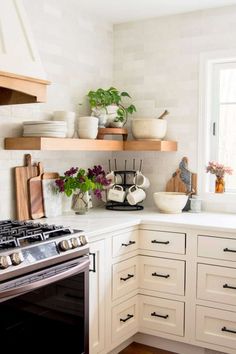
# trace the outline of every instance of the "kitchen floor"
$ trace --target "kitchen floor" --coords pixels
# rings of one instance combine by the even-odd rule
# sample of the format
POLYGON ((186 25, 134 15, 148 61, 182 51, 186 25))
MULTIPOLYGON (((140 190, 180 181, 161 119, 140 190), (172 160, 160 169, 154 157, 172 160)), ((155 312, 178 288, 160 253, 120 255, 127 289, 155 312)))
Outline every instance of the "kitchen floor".
POLYGON ((135 343, 133 343, 119 353, 120 354, 175 354, 175 353, 159 349, 144 345, 137 343, 133 342, 135 343))

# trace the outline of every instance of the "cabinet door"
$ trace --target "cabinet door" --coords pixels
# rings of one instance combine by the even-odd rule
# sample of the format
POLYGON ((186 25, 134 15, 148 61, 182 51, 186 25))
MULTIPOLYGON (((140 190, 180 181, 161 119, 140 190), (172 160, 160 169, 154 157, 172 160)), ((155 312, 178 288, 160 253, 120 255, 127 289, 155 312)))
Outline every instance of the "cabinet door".
POLYGON ((102 240, 90 244, 90 278, 89 287, 90 285, 89 294, 89 304, 90 308, 89 311, 90 317, 89 315, 90 328, 89 332, 90 338, 90 354, 96 354, 104 349, 105 339, 105 261, 104 263, 105 255, 105 248, 104 241, 102 240))

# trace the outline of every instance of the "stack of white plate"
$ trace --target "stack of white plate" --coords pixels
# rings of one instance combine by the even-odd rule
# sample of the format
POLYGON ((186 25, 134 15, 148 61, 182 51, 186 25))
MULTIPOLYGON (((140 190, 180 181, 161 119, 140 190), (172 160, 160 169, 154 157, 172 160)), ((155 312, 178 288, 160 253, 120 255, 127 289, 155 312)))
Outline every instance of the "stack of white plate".
POLYGON ((23 122, 23 136, 26 137, 32 137, 36 136, 47 137, 62 137, 62 138, 66 137, 67 130, 67 126, 66 122, 62 121, 27 121, 23 122))

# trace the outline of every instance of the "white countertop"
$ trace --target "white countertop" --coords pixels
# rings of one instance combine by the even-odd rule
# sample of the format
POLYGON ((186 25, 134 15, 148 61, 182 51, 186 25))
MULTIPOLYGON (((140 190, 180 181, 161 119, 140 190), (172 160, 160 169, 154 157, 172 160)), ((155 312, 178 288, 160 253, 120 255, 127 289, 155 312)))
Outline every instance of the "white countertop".
POLYGON ((186 212, 179 214, 163 214, 159 213, 154 209, 146 209, 139 211, 113 211, 100 208, 89 209, 89 212, 85 215, 67 214, 53 218, 39 219, 38 222, 45 222, 58 225, 69 226, 75 229, 84 229, 90 240, 95 237, 102 234, 119 230, 120 229, 137 225, 141 223, 144 224, 157 224, 161 226, 185 227, 189 229, 205 229, 226 232, 236 232, 236 214, 212 213, 207 212, 195 213, 186 212))

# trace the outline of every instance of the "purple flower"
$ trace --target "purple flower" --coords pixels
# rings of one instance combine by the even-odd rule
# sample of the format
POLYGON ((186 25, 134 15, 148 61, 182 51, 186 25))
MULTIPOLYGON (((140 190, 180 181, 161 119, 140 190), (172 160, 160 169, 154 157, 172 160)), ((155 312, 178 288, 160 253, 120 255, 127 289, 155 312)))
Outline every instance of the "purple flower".
POLYGON ((60 192, 64 192, 65 188, 64 184, 64 180, 60 179, 59 179, 55 181, 55 183, 59 189, 60 192))
POLYGON ((95 189, 94 191, 94 195, 99 199, 101 199, 102 198, 102 194, 100 189, 95 189))
POLYGON ((101 165, 96 166, 96 165, 92 168, 94 169, 90 169, 89 167, 88 172, 88 176, 89 178, 96 177, 99 175, 101 175, 105 176, 105 172, 102 167, 101 165))
POLYGON ((77 174, 78 168, 76 167, 77 168, 72 167, 64 173, 64 175, 69 177, 70 176, 74 175, 76 172, 77 174))

